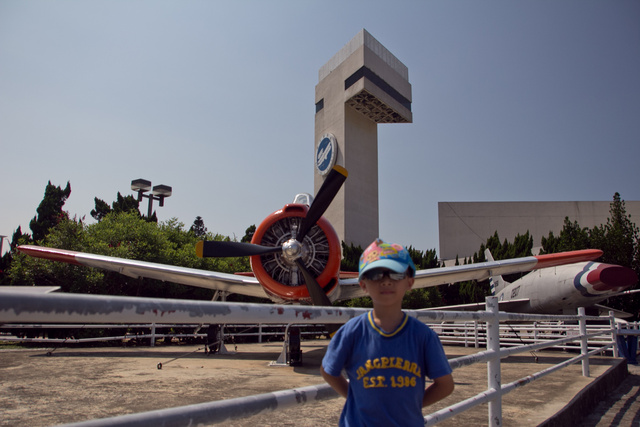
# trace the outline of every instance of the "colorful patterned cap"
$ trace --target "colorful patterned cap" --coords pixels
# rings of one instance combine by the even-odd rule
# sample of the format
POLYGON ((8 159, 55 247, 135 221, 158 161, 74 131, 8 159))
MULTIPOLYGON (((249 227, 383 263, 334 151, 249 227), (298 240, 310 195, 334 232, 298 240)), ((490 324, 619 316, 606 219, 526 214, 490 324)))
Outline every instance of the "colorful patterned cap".
POLYGON ((377 238, 374 242, 367 247, 360 258, 359 265, 359 277, 361 278, 365 272, 375 268, 386 268, 398 273, 405 272, 409 267, 415 275, 416 268, 407 250, 399 244, 389 244, 377 238))

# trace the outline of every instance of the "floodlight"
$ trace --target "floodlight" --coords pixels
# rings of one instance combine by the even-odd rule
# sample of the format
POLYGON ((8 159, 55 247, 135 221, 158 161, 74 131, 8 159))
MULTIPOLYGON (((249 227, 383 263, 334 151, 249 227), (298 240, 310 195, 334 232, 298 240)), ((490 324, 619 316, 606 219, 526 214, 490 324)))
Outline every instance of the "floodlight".
POLYGON ((147 180, 143 179, 137 179, 131 181, 131 190, 138 192, 146 192, 151 190, 151 182, 147 180))
POLYGON ((171 186, 163 185, 157 185, 153 187, 152 195, 160 197, 170 197, 172 193, 172 188, 171 186))
POLYGON ((149 192, 152 188, 152 184, 149 180, 141 179, 131 180, 131 189, 138 193, 138 202, 141 202, 143 198, 148 198, 149 200, 147 217, 151 217, 153 210, 153 201, 155 200, 159 201, 159 206, 164 206, 164 199, 171 196, 173 187, 165 185, 155 185, 151 194, 144 194, 145 192, 149 192))

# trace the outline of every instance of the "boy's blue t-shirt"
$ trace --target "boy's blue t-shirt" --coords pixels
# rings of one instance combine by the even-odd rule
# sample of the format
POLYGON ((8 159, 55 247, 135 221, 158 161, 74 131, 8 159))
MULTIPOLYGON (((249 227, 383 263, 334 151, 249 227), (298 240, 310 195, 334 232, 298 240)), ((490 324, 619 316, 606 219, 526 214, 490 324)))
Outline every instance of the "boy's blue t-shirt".
POLYGON ((430 328, 416 319, 405 314, 404 320, 395 331, 387 333, 376 326, 370 312, 350 320, 341 327, 331 340, 322 363, 323 369, 329 374, 335 376, 341 375, 342 369, 346 370, 349 381, 348 396, 340 418, 340 426, 423 426, 422 403, 425 387, 425 375, 431 379, 450 374, 452 371, 438 337, 430 328))

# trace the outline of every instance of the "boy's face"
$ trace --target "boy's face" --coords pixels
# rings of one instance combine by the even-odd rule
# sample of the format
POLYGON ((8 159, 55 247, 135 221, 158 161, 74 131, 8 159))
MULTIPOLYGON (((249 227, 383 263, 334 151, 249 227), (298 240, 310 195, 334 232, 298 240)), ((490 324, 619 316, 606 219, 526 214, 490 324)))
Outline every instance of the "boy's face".
POLYGON ((403 297, 407 291, 411 289, 414 283, 414 278, 406 274, 402 274, 398 275, 392 271, 387 269, 382 268, 371 270, 364 275, 359 283, 361 288, 371 297, 375 305, 397 305, 401 307, 403 297))

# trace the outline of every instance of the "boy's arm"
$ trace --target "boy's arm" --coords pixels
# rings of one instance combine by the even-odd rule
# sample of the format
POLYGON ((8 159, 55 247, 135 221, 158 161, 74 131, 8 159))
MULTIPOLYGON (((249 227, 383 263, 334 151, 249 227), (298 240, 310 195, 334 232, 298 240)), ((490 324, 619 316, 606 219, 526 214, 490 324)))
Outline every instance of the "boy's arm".
POLYGON ((452 393, 454 389, 454 383, 452 375, 448 374, 438 378, 433 379, 433 383, 428 387, 426 389, 424 394, 422 403, 423 407, 430 405, 446 397, 452 393))
POLYGON ((335 376, 328 374, 321 365, 320 372, 321 370, 321 375, 326 382, 339 394, 343 397, 347 399, 348 389, 348 382, 345 377, 341 376, 335 376))

